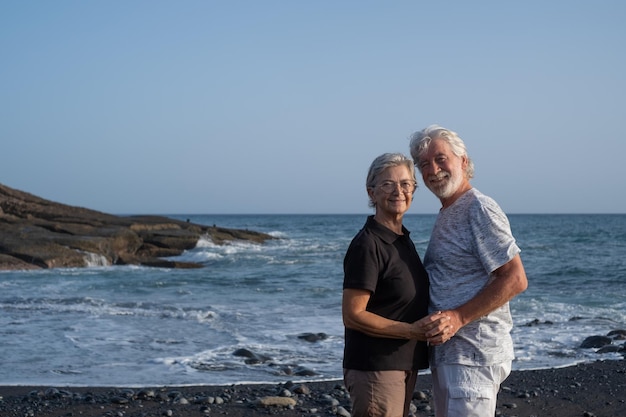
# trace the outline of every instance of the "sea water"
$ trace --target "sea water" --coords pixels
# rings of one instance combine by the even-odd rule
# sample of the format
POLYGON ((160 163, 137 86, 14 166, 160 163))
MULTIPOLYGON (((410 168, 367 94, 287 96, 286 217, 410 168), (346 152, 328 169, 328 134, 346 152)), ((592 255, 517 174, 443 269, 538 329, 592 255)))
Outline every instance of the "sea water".
MULTIPOLYGON (((168 216, 201 224, 266 232, 277 238, 262 244, 236 241, 219 247, 206 238, 175 259, 202 263, 203 268, 179 270, 130 266, 101 266, 97 259, 90 268, 0 272, 0 384, 10 385, 115 386, 145 386, 271 382, 291 380, 320 380, 342 378, 343 326, 341 318, 342 260, 350 241, 364 224, 367 214, 355 215, 172 215, 168 216), (233 354, 242 348, 259 356, 260 362, 233 354), (299 337, 309 333, 323 336, 312 342, 299 337)), ((597 354, 594 349, 580 349, 581 342, 587 337, 626 327, 626 215, 510 215, 511 227, 521 249, 530 288, 510 303, 515 326, 512 333, 516 354, 513 369, 533 369, 564 366, 600 359, 622 359, 620 353, 597 354)), ((421 255, 425 252, 435 215, 407 215, 404 222, 421 255)))

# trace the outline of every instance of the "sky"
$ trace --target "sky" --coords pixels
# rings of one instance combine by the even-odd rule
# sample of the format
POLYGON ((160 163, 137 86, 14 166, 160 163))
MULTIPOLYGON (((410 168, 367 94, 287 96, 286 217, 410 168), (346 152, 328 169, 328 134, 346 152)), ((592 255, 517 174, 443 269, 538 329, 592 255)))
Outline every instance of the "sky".
MULTIPOLYGON (((50 200, 114 214, 319 214, 370 213, 364 182, 372 159, 385 152, 409 153, 409 135, 435 122, 457 132, 466 144, 477 170, 471 184, 496 200, 506 213, 626 213, 626 136, 621 132, 626 120, 626 2, 620 0, 478 1, 260 1, 118 1, 0 1, 0 183, 50 200)), ((409 213, 436 213, 441 205, 421 183, 409 213)))

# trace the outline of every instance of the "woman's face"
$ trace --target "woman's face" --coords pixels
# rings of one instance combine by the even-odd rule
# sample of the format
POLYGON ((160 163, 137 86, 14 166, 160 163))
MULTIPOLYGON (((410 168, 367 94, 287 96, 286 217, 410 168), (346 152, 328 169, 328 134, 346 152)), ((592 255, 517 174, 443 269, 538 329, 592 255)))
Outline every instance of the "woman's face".
POLYGON ((376 184, 373 188, 368 189, 369 196, 375 204, 377 215, 382 215, 392 217, 396 217, 405 213, 409 208, 412 202, 415 182, 409 170, 406 166, 396 166, 385 169, 378 177, 376 184), (407 184, 411 185, 408 191, 402 188, 403 183, 407 189, 407 184))

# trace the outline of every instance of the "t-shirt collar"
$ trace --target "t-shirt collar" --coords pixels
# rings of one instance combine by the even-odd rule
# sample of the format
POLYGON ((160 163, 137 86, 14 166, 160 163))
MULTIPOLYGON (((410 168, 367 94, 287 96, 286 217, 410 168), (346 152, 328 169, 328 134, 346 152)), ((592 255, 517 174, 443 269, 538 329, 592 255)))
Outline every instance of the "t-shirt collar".
POLYGON ((402 225, 403 235, 399 235, 387 228, 382 225, 375 220, 373 215, 367 217, 367 225, 369 229, 387 243, 391 244, 398 239, 404 237, 409 238, 410 232, 402 225))

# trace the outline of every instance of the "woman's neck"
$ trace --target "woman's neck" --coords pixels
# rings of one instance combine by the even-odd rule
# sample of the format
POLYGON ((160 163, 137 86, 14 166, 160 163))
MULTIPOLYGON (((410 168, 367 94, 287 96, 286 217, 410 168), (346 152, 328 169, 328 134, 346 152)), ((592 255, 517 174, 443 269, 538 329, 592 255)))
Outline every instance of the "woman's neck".
POLYGON ((403 216, 402 215, 398 215, 394 217, 383 216, 378 213, 374 215, 374 219, 380 224, 382 225, 399 235, 403 234, 402 224, 402 220, 403 216))

